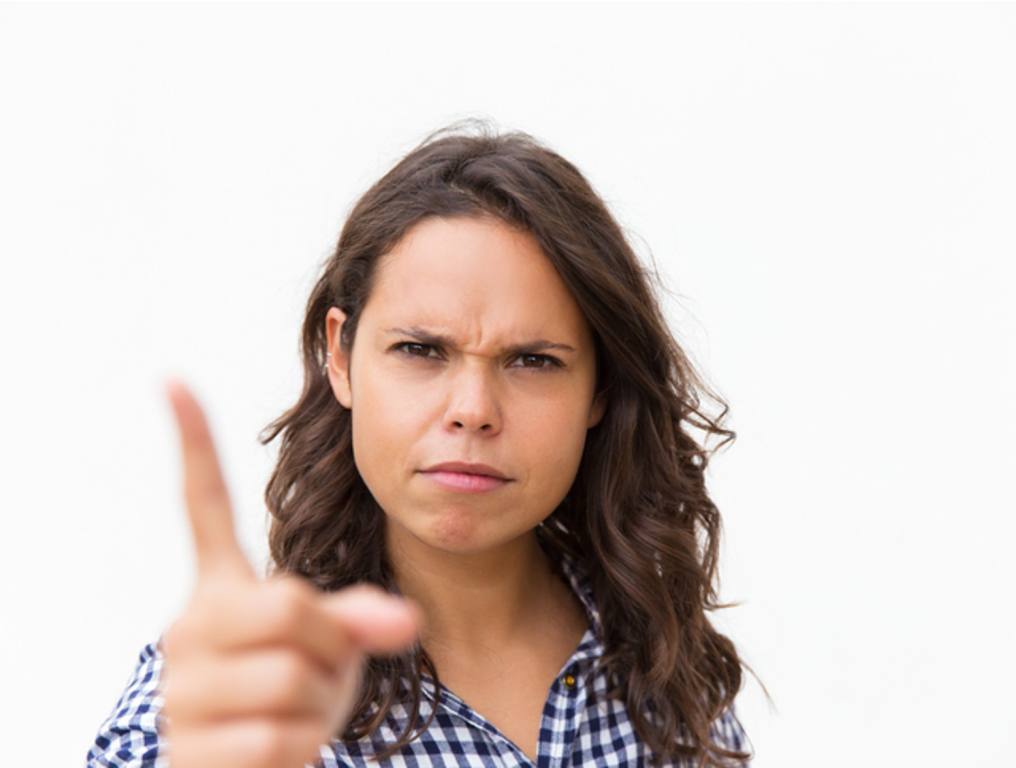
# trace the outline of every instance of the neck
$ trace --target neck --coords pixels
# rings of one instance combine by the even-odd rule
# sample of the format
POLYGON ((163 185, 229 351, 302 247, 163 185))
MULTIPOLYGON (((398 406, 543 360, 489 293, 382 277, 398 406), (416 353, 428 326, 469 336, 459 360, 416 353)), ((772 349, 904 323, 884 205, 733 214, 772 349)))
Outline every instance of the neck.
POLYGON ((562 594, 561 587, 533 531, 492 549, 479 552, 455 553, 428 546, 389 518, 386 522, 386 543, 396 582, 402 594, 417 601, 427 617, 419 640, 428 651, 453 652, 460 658, 479 658, 526 641, 562 594))

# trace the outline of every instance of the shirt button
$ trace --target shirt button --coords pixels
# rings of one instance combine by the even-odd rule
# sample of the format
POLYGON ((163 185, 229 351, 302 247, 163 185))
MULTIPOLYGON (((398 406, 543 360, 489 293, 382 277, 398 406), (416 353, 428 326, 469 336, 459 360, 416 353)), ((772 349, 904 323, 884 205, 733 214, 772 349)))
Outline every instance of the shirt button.
POLYGON ((566 674, 563 679, 564 684, 568 687, 571 688, 575 686, 576 680, 574 676, 570 674, 566 674))

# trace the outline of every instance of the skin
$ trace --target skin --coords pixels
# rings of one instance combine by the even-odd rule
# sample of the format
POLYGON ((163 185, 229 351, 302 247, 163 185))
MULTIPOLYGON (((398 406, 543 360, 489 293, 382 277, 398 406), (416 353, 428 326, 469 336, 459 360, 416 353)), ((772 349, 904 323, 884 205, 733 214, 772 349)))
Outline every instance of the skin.
POLYGON ((590 328, 570 292, 534 238, 491 218, 428 218, 417 223, 379 263, 375 285, 362 313, 350 355, 337 344, 345 314, 335 306, 327 313, 328 375, 337 402, 351 411, 355 465, 386 516, 386 540, 401 591, 423 607, 426 621, 421 640, 436 662, 442 678, 459 680, 460 689, 494 679, 482 670, 503 670, 509 661, 541 664, 541 681, 532 687, 542 706, 550 680, 573 649, 586 625, 584 614, 568 587, 553 575, 536 540, 534 528, 555 510, 574 482, 588 430, 600 422, 606 403, 595 392, 595 351, 590 328), (440 461, 479 461, 497 468, 513 480, 496 491, 478 494, 456 493, 443 488, 419 471, 440 461), (451 337, 453 344, 435 347, 387 329, 415 326, 451 337), (506 354, 505 347, 542 338, 571 346, 574 351, 536 349, 532 354, 506 354), (551 355, 564 365, 558 368, 540 355, 551 355))
POLYGON ((173 768, 296 768, 316 759, 321 745, 349 721, 367 654, 401 650, 415 638, 422 616, 418 607, 368 584, 324 594, 292 575, 258 580, 235 537, 232 507, 204 411, 186 385, 170 378, 165 387, 180 434, 184 497, 197 568, 194 590, 184 610, 160 641, 165 660, 159 684, 165 698, 159 729, 164 741, 159 754, 169 754, 173 768))

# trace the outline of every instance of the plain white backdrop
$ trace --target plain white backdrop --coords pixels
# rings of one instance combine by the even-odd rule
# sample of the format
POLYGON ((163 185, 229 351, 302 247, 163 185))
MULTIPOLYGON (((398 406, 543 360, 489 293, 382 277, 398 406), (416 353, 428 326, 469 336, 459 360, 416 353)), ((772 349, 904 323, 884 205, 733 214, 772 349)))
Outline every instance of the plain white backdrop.
POLYGON ((160 388, 163 374, 178 373, 192 385, 208 411, 231 487, 244 546, 260 566, 267 554, 263 490, 276 452, 257 443, 257 431, 295 401, 302 380, 296 344, 306 295, 357 196, 431 129, 470 115, 529 132, 576 163, 608 202, 645 260, 654 259, 669 284, 668 316, 709 383, 729 402, 737 439, 710 464, 711 490, 724 516, 720 597, 743 604, 712 616, 766 684, 773 707, 749 674, 737 705, 762 767, 874 765, 1009 766, 1016 747, 1014 577, 1016 334, 1016 8, 1011 5, 834 4, 590 5, 141 5, 0 6, 0 314, 3 349, 3 552, 0 576, 0 725, 5 765, 80 765, 98 725, 116 701, 141 649, 175 618, 191 588, 193 561, 180 492, 176 433, 160 388))

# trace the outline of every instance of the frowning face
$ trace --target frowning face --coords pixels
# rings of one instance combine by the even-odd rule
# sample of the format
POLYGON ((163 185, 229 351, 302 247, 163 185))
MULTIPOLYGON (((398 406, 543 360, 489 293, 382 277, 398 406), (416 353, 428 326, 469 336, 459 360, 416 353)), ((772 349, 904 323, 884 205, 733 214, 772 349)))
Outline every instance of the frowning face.
POLYGON ((387 517, 390 534, 414 539, 414 544, 457 553, 476 553, 506 544, 531 531, 555 509, 571 487, 581 459, 587 431, 601 420, 605 402, 594 397, 596 358, 591 332, 573 297, 533 237, 491 218, 427 218, 416 224, 378 264, 373 290, 363 310, 349 358, 337 345, 344 312, 333 306, 327 314, 330 383, 338 401, 352 412, 353 449, 357 469, 387 517), (508 478, 502 481, 425 470, 442 462, 483 463, 508 478))

